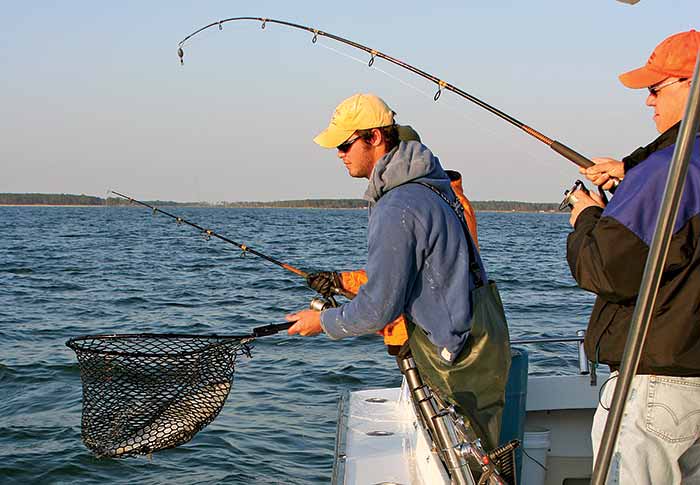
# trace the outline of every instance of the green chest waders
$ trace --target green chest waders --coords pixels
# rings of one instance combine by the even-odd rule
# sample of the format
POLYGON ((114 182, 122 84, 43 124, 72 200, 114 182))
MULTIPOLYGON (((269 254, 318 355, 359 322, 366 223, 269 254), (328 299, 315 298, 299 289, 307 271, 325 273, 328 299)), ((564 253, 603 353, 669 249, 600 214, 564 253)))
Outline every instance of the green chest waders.
MULTIPOLYGON (((509 333, 501 299, 495 283, 490 281, 484 284, 480 269, 477 263, 474 245, 467 231, 463 215, 450 204, 462 223, 469 247, 470 269, 476 281, 476 288, 471 292, 472 308, 471 331, 465 346, 453 363, 446 362, 440 355, 437 348, 419 325, 407 318, 409 339, 407 343, 422 378, 443 401, 454 405, 459 413, 468 418, 487 451, 497 448, 505 399, 505 391, 511 360, 509 333)), ((449 203, 442 193, 428 184, 422 184, 428 187, 449 203)))

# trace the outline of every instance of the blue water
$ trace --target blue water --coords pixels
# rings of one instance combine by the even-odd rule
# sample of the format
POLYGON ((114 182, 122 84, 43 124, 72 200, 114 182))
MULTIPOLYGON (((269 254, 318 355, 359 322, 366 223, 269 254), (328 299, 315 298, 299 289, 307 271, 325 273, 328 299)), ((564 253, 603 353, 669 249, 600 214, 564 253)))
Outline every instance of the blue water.
MULTIPOLYGON (((186 445, 154 454, 152 458, 96 459, 80 441, 81 385, 75 354, 63 344, 69 337, 98 333, 165 332, 234 334, 247 333, 255 326, 282 322, 285 314, 306 306, 313 294, 299 277, 217 240, 205 241, 194 229, 138 208, 0 207, 0 483, 206 483, 301 484, 328 483, 331 474, 338 398, 344 391, 400 385, 400 376, 393 359, 386 355, 381 339, 371 336, 334 342, 322 336, 307 340, 279 335, 257 339, 252 359, 240 359, 231 395, 219 417, 186 445)), ((492 278, 498 281, 513 337, 571 335, 585 326, 593 298, 575 286, 565 261, 565 240, 569 230, 567 214, 478 213, 482 255, 492 278)), ((366 211, 340 210, 223 209, 177 209, 173 212, 304 270, 361 268, 366 254, 366 211)), ((577 372, 576 350, 566 343, 531 347, 531 374, 564 374, 577 372)))

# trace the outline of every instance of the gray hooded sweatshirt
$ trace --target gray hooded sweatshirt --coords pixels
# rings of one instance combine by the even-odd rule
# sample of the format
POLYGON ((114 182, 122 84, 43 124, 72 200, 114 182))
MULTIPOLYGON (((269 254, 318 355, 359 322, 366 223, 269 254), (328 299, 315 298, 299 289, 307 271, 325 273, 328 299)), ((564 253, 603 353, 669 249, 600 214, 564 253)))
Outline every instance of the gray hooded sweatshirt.
MULTIPOLYGON (((472 311, 470 295, 475 283, 469 272, 469 254, 465 232, 457 216, 447 203, 430 189, 414 182, 425 182, 440 190, 454 203, 455 198, 450 186, 450 181, 439 161, 428 148, 415 140, 401 143, 377 162, 370 177, 365 197, 370 203, 368 237, 367 283, 361 287, 355 299, 339 307, 323 311, 321 315, 322 328, 332 338, 337 339, 377 332, 402 313, 424 330, 444 360, 452 363, 462 349, 469 334, 472 311)), ((474 251, 484 278, 486 277, 478 252, 474 251)))

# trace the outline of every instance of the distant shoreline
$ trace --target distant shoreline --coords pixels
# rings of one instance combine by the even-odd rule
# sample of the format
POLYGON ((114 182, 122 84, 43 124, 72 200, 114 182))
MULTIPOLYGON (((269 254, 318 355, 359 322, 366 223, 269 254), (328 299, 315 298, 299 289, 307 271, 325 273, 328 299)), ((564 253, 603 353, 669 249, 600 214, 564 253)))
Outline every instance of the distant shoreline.
POLYGON ((101 207, 109 207, 103 204, 99 205, 95 204, 0 204, 0 207, 96 207, 94 208, 101 207))
MULTIPOLYGON (((367 201, 360 199, 301 199, 260 202, 251 201, 210 203, 204 202, 179 202, 163 200, 150 200, 142 202, 155 207, 208 208, 280 209, 339 209, 344 210, 351 209, 367 210, 367 201)), ((132 201, 117 197, 103 198, 88 195, 25 193, 18 194, 12 193, 0 193, 0 207, 126 207, 135 206, 132 201)), ((471 201, 474 210, 481 212, 496 212, 553 213, 557 212, 558 204, 554 203, 510 201, 491 201, 471 201)))
MULTIPOLYGON (((177 207, 186 208, 236 209, 280 209, 303 210, 366 210, 366 208, 328 207, 316 207, 312 206, 302 207, 257 206, 245 206, 225 207, 213 205, 209 206, 196 205, 180 205, 177 207)), ((115 207, 132 208, 144 210, 144 208, 128 205, 117 206, 113 205, 61 204, 0 204, 0 207, 35 207, 78 208, 111 208, 115 207)), ((563 211, 555 210, 516 210, 478 209, 475 208, 475 212, 504 213, 531 213, 554 214, 563 214, 563 211)), ((170 207, 167 205, 159 205, 159 207, 170 207)))

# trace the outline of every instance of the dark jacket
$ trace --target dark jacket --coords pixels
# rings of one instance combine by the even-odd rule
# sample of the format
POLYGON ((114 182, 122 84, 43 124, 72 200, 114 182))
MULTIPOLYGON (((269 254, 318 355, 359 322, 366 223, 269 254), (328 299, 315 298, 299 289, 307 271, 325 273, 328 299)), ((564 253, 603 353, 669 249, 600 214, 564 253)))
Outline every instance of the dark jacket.
MULTIPOLYGON (((625 159, 626 175, 606 208, 589 207, 580 214, 567 242, 567 257, 572 274, 581 287, 598 295, 593 308, 584 347, 590 359, 608 364, 613 368, 619 367, 657 219, 674 148, 671 130, 678 130, 674 127, 653 142, 625 159)), ((653 317, 637 373, 683 376, 700 376, 700 206, 700 140, 696 137, 683 195, 653 313, 653 317)))

